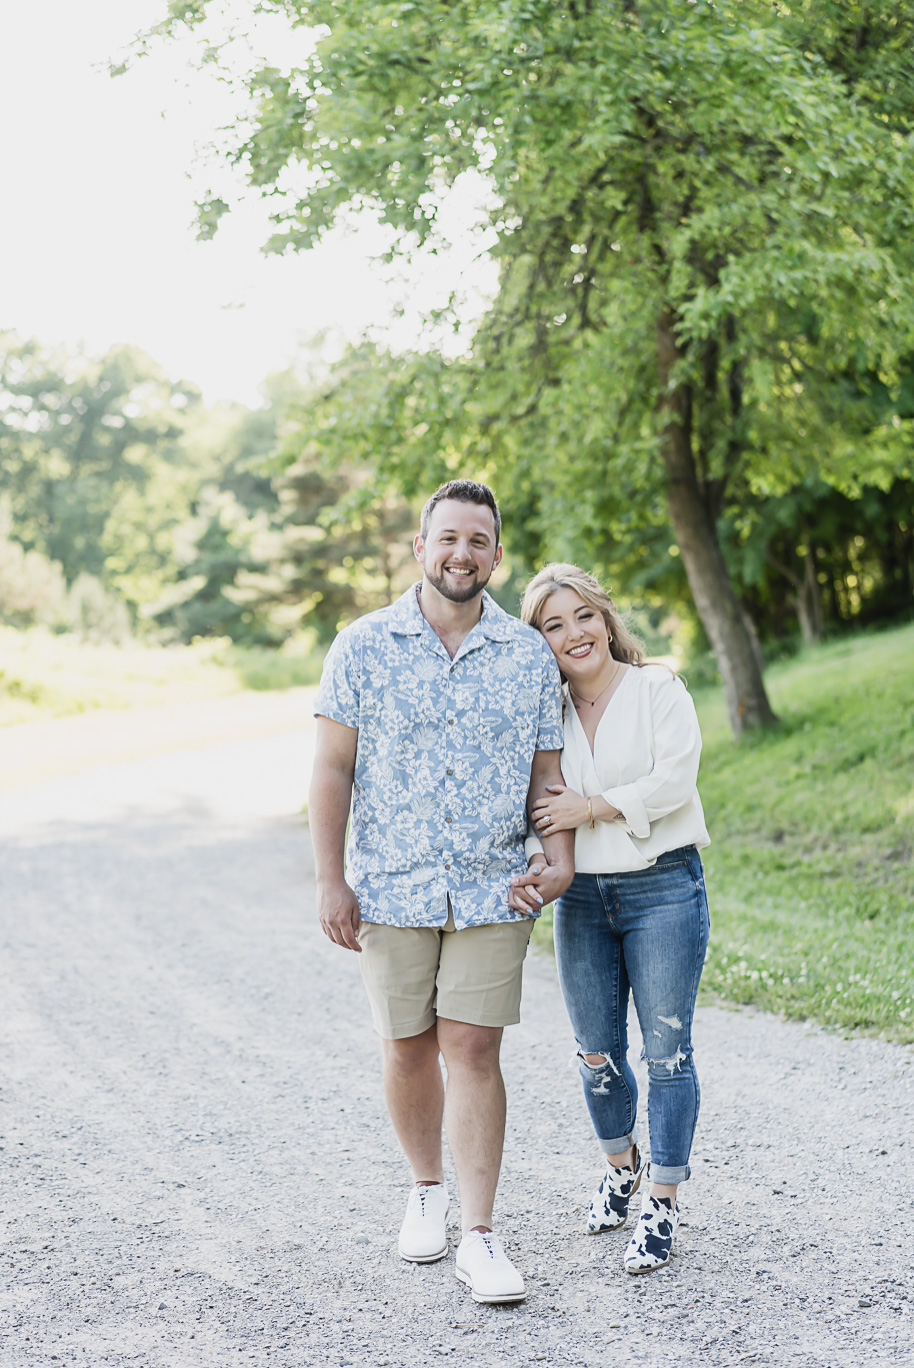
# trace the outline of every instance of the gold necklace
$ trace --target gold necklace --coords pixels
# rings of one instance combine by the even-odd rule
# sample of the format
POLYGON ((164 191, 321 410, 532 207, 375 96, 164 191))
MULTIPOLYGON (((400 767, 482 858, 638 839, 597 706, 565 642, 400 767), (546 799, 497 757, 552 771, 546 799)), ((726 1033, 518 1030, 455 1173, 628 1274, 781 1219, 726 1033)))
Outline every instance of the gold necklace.
POLYGON ((569 690, 573 697, 579 699, 581 703, 586 703, 593 707, 607 691, 610 688, 618 674, 621 667, 620 662, 615 662, 615 668, 608 683, 598 694, 595 699, 591 700, 585 698, 577 693, 572 687, 569 680, 569 690))

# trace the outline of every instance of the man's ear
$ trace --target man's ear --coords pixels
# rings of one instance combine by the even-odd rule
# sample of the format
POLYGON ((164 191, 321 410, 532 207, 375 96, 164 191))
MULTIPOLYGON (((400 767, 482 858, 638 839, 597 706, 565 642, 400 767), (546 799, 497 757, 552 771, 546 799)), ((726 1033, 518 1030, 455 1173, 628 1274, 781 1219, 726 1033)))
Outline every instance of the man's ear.
POLYGON ((413 550, 415 558, 420 564, 424 564, 424 551, 425 549, 424 540, 421 533, 415 536, 413 542, 413 550))
POLYGON ((503 556, 503 547, 500 543, 497 547, 494 560, 493 569, 499 565, 503 556))

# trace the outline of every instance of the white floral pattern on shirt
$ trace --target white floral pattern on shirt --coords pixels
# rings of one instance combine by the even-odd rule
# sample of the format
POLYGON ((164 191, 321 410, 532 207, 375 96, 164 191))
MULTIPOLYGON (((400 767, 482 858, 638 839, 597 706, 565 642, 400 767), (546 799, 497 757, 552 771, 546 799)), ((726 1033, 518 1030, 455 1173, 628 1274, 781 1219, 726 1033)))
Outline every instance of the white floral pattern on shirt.
POLYGON ((449 894, 457 928, 523 919, 507 905, 511 878, 525 868, 526 797, 534 751, 562 748, 560 677, 551 651, 538 632, 507 614, 484 592, 481 618, 452 659, 419 610, 416 585, 392 605, 360 619, 339 634, 325 661, 315 713, 359 730, 346 872, 366 921, 409 927, 445 925, 449 894))

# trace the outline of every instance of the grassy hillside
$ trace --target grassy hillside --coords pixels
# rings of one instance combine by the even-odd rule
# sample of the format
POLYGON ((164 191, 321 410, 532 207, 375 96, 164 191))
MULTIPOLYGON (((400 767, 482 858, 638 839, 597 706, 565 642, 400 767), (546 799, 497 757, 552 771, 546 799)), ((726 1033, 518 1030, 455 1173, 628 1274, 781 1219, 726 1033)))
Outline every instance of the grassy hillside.
POLYGON ((732 744, 718 693, 696 696, 705 739, 700 786, 713 842, 705 857, 712 916, 712 948, 703 983, 706 991, 840 1027, 875 1029, 901 1041, 914 1038, 914 626, 831 644, 771 668, 766 677, 781 725, 775 732, 732 744))
MULTIPOLYGON (((774 731, 733 743, 720 690, 695 692, 705 742, 699 784, 713 843, 704 854, 713 927, 702 987, 704 996, 753 1005, 840 1028, 876 1031, 899 1041, 914 1042, 914 626, 822 646, 770 668, 765 678, 781 724, 774 731)), ((551 941, 551 920, 545 915, 535 934, 540 945, 551 941)))

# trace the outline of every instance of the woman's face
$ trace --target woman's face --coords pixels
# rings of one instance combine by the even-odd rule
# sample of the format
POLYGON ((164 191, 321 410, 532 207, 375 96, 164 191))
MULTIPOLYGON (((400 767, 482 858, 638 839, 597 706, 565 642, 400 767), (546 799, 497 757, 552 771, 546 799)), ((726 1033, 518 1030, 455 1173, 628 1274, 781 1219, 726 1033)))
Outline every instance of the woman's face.
POLYGON ((539 628, 553 651, 560 669, 574 687, 600 678, 611 660, 608 629, 601 613, 588 605, 573 589, 559 589, 547 599, 540 615, 539 628))

